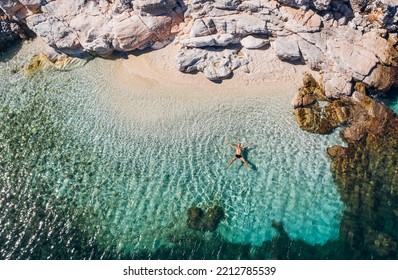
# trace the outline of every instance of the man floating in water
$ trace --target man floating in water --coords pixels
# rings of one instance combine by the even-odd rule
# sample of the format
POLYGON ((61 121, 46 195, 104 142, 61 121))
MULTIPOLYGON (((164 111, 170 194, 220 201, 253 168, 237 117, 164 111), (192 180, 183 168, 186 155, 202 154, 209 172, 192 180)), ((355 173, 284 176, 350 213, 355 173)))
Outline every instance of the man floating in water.
POLYGON ((227 170, 229 167, 236 159, 240 159, 249 170, 252 170, 247 162, 244 158, 242 154, 242 150, 249 147, 250 145, 245 146, 241 146, 241 143, 239 142, 238 141, 237 146, 235 146, 229 143, 227 144, 229 145, 234 148, 235 148, 236 152, 235 156, 232 159, 228 164, 226 168, 227 170))

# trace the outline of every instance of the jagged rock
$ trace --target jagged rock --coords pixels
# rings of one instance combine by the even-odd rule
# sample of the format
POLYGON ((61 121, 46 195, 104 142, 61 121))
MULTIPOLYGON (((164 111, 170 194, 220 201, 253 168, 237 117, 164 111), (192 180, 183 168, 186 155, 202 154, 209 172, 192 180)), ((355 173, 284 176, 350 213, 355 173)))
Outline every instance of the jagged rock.
POLYGON ((382 37, 374 31, 373 32, 369 32, 360 37, 359 45, 365 49, 369 51, 374 53, 378 58, 380 63, 393 66, 398 66, 398 51, 393 47, 392 43, 382 37))
POLYGON ((0 8, 0 50, 1 50, 5 49, 7 45, 15 41, 28 38, 27 37, 27 36, 19 24, 19 23, 14 20, 10 19, 7 15, 6 16, 0 8))
POLYGON ((324 98, 324 93, 322 88, 319 84, 314 78, 311 74, 306 73, 303 78, 303 85, 295 96, 293 100, 293 104, 294 108, 302 107, 306 107, 315 103, 318 99, 323 101, 325 97, 324 98))
MULTIPOLYGON (((192 59, 192 52, 187 51, 185 60, 181 51, 178 63, 193 65, 192 69, 205 72, 205 76, 214 79, 224 78, 231 75, 233 70, 248 63, 248 59, 236 59, 236 53, 223 59, 213 53, 210 47, 227 48, 236 48, 240 44, 247 49, 260 48, 268 42, 265 38, 269 38, 278 58, 284 61, 293 61, 300 60, 313 70, 322 72, 325 94, 330 98, 350 95, 354 83, 361 82, 376 90, 384 90, 396 84, 394 77, 398 61, 398 51, 392 33, 397 30, 398 14, 398 3, 389 0, 369 1, 352 0, 349 5, 346 1, 314 0, 263 0, 259 1, 223 0, 206 1, 202 0, 153 0, 147 1, 115 0, 77 1, 55 0, 51 1, 31 0, 1 0, 0 6, 9 16, 24 22, 51 47, 59 52, 79 57, 89 54, 107 57, 114 51, 129 51, 153 46, 153 50, 164 46, 178 33, 178 42, 182 48, 205 49, 209 56, 201 54, 192 59)), ((178 65, 179 70, 186 71, 186 67, 178 65)))
POLYGON ((301 59, 301 54, 298 45, 298 36, 296 35, 289 35, 291 36, 283 37, 279 37, 274 41, 273 46, 279 59, 288 61, 292 61, 301 59))
POLYGON ((39 0, 19 0, 19 2, 23 5, 30 11, 35 14, 35 13, 39 13, 41 10, 41 6, 47 1, 39 0))
POLYGON ((352 84, 349 78, 342 74, 333 72, 327 72, 324 76, 324 80, 325 94, 328 98, 332 98, 333 99, 338 98, 341 96, 347 96, 351 95, 352 84))
POLYGON ((208 209, 206 213, 199 207, 193 207, 189 208, 187 212, 188 216, 187 223, 188 227, 194 230, 203 231, 215 231, 218 225, 225 217, 224 212, 222 208, 218 206, 213 207, 208 209))
POLYGON ((334 128, 349 120, 350 114, 348 109, 335 102, 331 103, 324 107, 321 107, 318 100, 325 101, 325 96, 322 88, 311 75, 308 74, 304 76, 303 81, 304 86, 300 88, 293 101, 294 111, 299 126, 303 129, 307 131, 322 134, 327 134, 333 131, 334 128))
POLYGON ((168 14, 176 5, 176 0, 138 0, 134 1, 134 8, 141 11, 141 12, 149 14, 154 15, 168 14))
POLYGON ((322 21, 321 17, 311 10, 306 11, 299 9, 295 9, 288 7, 281 7, 280 10, 281 15, 284 21, 286 21, 285 28, 290 31, 294 33, 303 32, 315 32, 320 31, 322 25, 322 21))
POLYGON ((268 39, 259 38, 249 35, 240 40, 241 45, 246 48, 249 49, 255 49, 260 48, 269 44, 270 43, 268 39))
POLYGON ((276 0, 281 3, 288 5, 292 7, 308 7, 313 6, 320 11, 325 10, 329 7, 331 0, 276 0))
POLYGON ((321 117, 321 109, 318 103, 316 102, 311 105, 312 106, 306 107, 299 107, 294 110, 295 116, 300 128, 309 132, 313 132, 317 133, 324 134, 330 133, 333 129, 327 119, 321 117))
POLYGON ((215 49, 208 48, 206 49, 184 49, 179 52, 177 59, 177 63, 179 66, 179 70, 183 72, 196 72, 198 71, 203 72, 206 77, 210 80, 219 80, 227 78, 231 75, 233 70, 248 63, 249 59, 244 53, 233 49, 226 49, 222 51, 215 49))
POLYGON ((351 107, 352 105, 349 99, 343 98, 345 99, 331 101, 331 103, 324 107, 323 115, 330 123, 332 127, 337 127, 347 123, 351 120, 352 116, 351 113, 351 107))
POLYGON ((371 73, 370 75, 366 77, 363 81, 371 90, 379 91, 383 91, 384 92, 388 91, 391 87, 398 86, 398 68, 396 67, 392 67, 386 66, 379 64, 371 73))
POLYGON ((190 31, 190 36, 193 37, 197 37, 211 35, 217 32, 216 26, 211 18, 203 18, 199 19, 195 19, 192 27, 190 31))
POLYGON ((235 9, 241 4, 241 0, 214 0, 214 7, 222 9, 235 9))
POLYGON ((369 1, 370 0, 350 0, 351 7, 352 7, 354 12, 360 12, 365 6, 366 8, 366 6, 369 1))
MULTIPOLYGON (((342 97, 330 103, 320 111, 318 102, 310 102, 308 106, 303 102, 295 110, 296 116, 303 118, 304 129, 309 129, 313 132, 324 133, 328 127, 345 126, 341 134, 348 147, 336 146, 328 148, 327 152, 332 160, 332 171, 339 189, 340 195, 347 207, 341 223, 341 238, 354 249, 373 258, 396 258, 397 250, 397 224, 395 224, 398 207, 392 202, 398 200, 398 191, 397 187, 398 175, 396 168, 398 161, 398 116, 392 111, 364 94, 355 91, 351 97, 342 97), (325 123, 321 123, 322 118, 326 119, 325 123)), ((358 82, 354 88, 360 89, 365 85, 358 82)), ((312 81, 307 79, 307 85, 311 85, 312 81)))
POLYGON ((298 45, 302 56, 307 65, 313 70, 320 70, 325 68, 325 56, 319 48, 312 44, 304 40, 298 40, 298 45))
POLYGON ((333 158, 347 158, 349 154, 349 150, 346 148, 341 146, 335 145, 336 146, 329 147, 327 148, 327 152, 330 157, 333 158))
POLYGON ((366 85, 365 83, 361 82, 356 82, 354 86, 354 89, 355 91, 365 95, 367 94, 366 85))

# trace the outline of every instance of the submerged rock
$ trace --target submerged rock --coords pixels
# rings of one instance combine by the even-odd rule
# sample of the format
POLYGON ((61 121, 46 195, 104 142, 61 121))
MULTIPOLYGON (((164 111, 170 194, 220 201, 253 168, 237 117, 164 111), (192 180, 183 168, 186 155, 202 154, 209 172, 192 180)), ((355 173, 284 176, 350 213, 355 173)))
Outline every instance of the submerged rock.
POLYGON ((29 62, 24 68, 26 76, 30 77, 36 74, 41 70, 50 69, 65 70, 69 70, 76 67, 82 66, 88 62, 89 56, 85 59, 72 58, 65 55, 55 54, 55 56, 49 56, 41 51, 39 54, 33 56, 29 62))
POLYGON ((209 208, 206 213, 200 207, 193 207, 189 208, 187 212, 188 216, 187 224, 189 228, 200 231, 215 231, 218 225, 225 217, 224 212, 222 208, 218 206, 213 206, 215 207, 209 208))
POLYGON ((342 135, 348 144, 347 148, 337 147, 329 148, 328 152, 332 160, 332 170, 342 199, 347 206, 346 213, 341 225, 342 237, 350 241, 352 246, 358 250, 365 250, 379 258, 396 257, 397 252, 398 230, 397 218, 394 213, 398 210, 396 202, 398 198, 398 174, 397 170, 398 158, 398 117, 394 112, 366 96, 355 92, 353 98, 353 116, 350 125, 344 130, 342 135))

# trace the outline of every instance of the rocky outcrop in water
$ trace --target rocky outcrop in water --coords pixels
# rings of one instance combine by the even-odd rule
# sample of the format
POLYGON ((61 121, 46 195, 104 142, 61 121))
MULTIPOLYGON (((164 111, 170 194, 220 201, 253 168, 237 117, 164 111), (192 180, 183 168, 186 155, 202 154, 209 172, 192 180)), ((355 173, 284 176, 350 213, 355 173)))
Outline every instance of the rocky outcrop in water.
POLYGON ((332 160, 332 168, 342 199, 347 205, 346 214, 342 220, 341 229, 342 237, 349 242, 354 249, 366 251, 379 258, 397 257, 398 227, 398 174, 397 170, 398 158, 398 116, 393 112, 365 95, 355 92, 351 99, 351 118, 350 125, 342 131, 342 137, 347 143, 348 147, 335 146, 328 149, 328 153, 332 160))
POLYGON ((335 127, 342 126, 341 137, 347 143, 347 147, 339 146, 330 147, 327 151, 332 161, 332 172, 339 190, 341 198, 347 207, 343 216, 340 231, 342 239, 351 246, 352 250, 359 252, 363 255, 375 258, 397 258, 398 226, 398 168, 398 116, 388 108, 365 95, 366 91, 364 84, 356 84, 354 93, 349 97, 341 97, 336 100, 326 98, 317 92, 319 85, 313 78, 308 76, 304 80, 304 85, 294 99, 295 113, 299 126, 308 131, 318 133, 330 133, 335 127), (322 105, 317 100, 323 100, 322 105))
POLYGON ((222 208, 218 206, 213 206, 215 207, 209 208, 206 213, 200 207, 193 207, 189 208, 187 212, 188 216, 187 224, 189 228, 200 231, 215 231, 218 225, 225 217, 224 212, 222 208))

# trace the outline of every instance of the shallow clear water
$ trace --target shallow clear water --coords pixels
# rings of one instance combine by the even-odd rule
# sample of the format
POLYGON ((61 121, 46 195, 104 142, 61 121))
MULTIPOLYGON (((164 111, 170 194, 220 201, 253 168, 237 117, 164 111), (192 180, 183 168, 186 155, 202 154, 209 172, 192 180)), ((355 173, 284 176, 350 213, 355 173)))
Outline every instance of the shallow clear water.
POLYGON ((325 151, 328 146, 341 143, 337 133, 328 136, 314 135, 300 130, 295 121, 289 99, 271 95, 228 98, 204 92, 196 93, 209 95, 207 99, 183 98, 167 93, 160 87, 152 86, 145 90, 133 88, 126 90, 113 84, 109 77, 115 62, 96 59, 81 68, 65 72, 47 71, 27 80, 21 72, 12 75, 11 68, 25 63, 30 54, 22 52, 10 60, 0 64, 1 83, 0 88, 1 109, 0 154, 1 191, 0 210, 0 258, 97 258, 105 255, 117 258, 145 250, 151 252, 162 246, 173 246, 172 237, 185 234, 188 230, 186 225, 187 209, 192 206, 207 208, 216 205, 224 208, 226 218, 217 229, 220 239, 232 243, 258 246, 274 237, 276 233, 271 226, 272 221, 282 222, 289 238, 302 240, 310 244, 321 244, 339 237, 340 220, 344 206, 340 199, 330 171, 330 162, 325 151), (225 172, 225 166, 235 153, 226 142, 235 143, 239 140, 244 144, 252 144, 246 156, 256 171, 250 172, 240 163, 236 162, 225 172))

